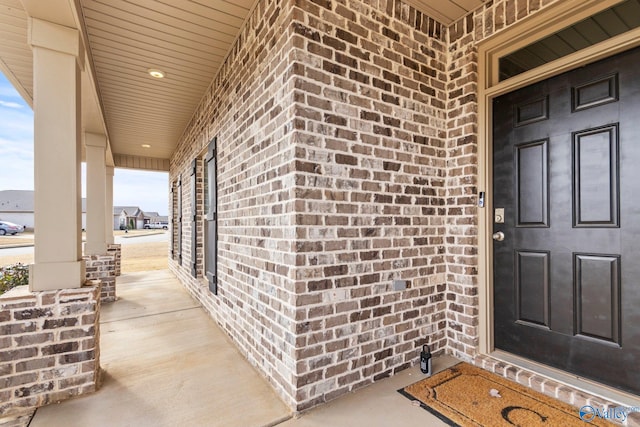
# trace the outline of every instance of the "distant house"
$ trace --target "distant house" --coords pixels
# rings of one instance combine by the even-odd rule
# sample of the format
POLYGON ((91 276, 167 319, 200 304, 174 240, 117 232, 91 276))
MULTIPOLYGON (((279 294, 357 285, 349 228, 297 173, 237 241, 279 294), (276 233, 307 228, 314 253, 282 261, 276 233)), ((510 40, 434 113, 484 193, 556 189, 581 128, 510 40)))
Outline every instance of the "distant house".
POLYGON ((113 224, 115 229, 142 229, 144 226, 144 213, 138 206, 114 206, 114 220, 113 224))
POLYGON ((168 216, 162 216, 157 212, 146 212, 137 206, 114 206, 113 217, 113 226, 115 230, 128 228, 131 229, 143 229, 145 224, 150 224, 162 222, 168 222, 168 216))
POLYGON ((159 222, 155 219, 159 217, 159 213, 157 212, 144 212, 144 225, 156 222, 159 222))
MULTIPOLYGON (((4 190, 0 192, 0 220, 7 221, 33 229, 34 227, 34 191, 30 190, 4 190)), ((86 199, 82 198, 82 229, 86 228, 86 199)))
POLYGON ((157 212, 144 212, 144 224, 151 224, 160 223, 165 222, 163 223, 168 223, 168 216, 162 216, 157 212))

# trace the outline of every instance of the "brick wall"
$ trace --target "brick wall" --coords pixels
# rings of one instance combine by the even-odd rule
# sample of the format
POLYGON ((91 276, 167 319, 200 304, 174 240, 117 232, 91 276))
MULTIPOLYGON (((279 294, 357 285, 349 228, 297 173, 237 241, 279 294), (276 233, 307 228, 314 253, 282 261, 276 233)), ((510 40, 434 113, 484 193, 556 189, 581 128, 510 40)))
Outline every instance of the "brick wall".
POLYGON ((102 303, 112 302, 116 300, 116 253, 113 252, 107 255, 98 255, 82 256, 85 263, 87 280, 101 280, 101 294, 100 298, 102 303))
POLYGON ((204 221, 206 215, 204 201, 204 184, 205 164, 204 159, 201 157, 196 159, 195 166, 195 185, 196 209, 195 213, 196 233, 195 247, 194 249, 196 253, 196 262, 194 267, 197 277, 205 277, 205 263, 204 259, 205 255, 204 248, 205 238, 204 234, 205 226, 204 221))
POLYGON ((425 15, 397 1, 377 2, 298 1, 294 22, 296 57, 300 62, 300 74, 296 79, 297 122, 294 142, 298 159, 296 179, 297 266, 296 270, 297 308, 297 381, 299 410, 328 400, 404 369, 417 361, 420 346, 427 340, 438 355, 447 345, 445 326, 445 243, 446 115, 447 53, 445 28, 425 15), (394 290, 393 280, 406 280, 406 290, 394 290))
POLYGON ((449 46, 447 96, 447 195, 446 199, 447 213, 447 352, 459 358, 470 361, 477 355, 479 335, 477 272, 478 268, 477 250, 478 246, 477 209, 478 153, 478 54, 477 43, 559 0, 497 0, 487 2, 485 6, 449 26, 449 46))
POLYGON ((478 343, 478 323, 477 255, 478 251, 477 226, 477 175, 478 171, 477 142, 477 92, 478 88, 477 51, 474 43, 473 32, 476 22, 471 15, 451 26, 449 53, 447 95, 448 122, 447 127, 447 195, 446 200, 447 216, 447 317, 448 351, 457 357, 467 361, 476 354, 478 343))
POLYGON ((304 409, 385 377, 416 362, 419 348, 427 339, 437 354, 446 347, 445 299, 446 291, 445 241, 447 56, 445 29, 433 20, 396 1, 372 6, 363 1, 350 3, 297 1, 295 7, 274 0, 261 2, 193 118, 172 161, 171 180, 182 175, 183 218, 190 214, 190 184, 187 179, 193 158, 201 158, 210 138, 218 136, 219 224, 219 296, 210 295, 203 280, 191 278, 190 225, 183 224, 183 266, 171 261, 171 267, 231 336, 246 355, 271 380, 283 399, 296 409, 304 409), (408 289, 394 291, 393 280, 405 280, 408 289))
POLYGON ((121 245, 119 244, 108 244, 108 246, 107 253, 112 255, 114 258, 114 272, 116 277, 121 275, 121 245))
POLYGON ((416 363, 420 346, 428 340, 436 354, 446 352, 471 362, 478 352, 478 225, 477 221, 478 143, 478 42, 558 0, 494 0, 447 28, 400 1, 265 0, 259 3, 187 128, 171 163, 171 179, 183 178, 183 217, 190 215, 189 169, 193 159, 202 159, 209 139, 218 136, 219 224, 219 296, 211 296, 203 279, 190 276, 190 264, 195 253, 201 277, 206 243, 201 238, 193 254, 185 249, 190 243, 191 226, 185 222, 182 245, 186 263, 169 265, 293 409, 302 410, 378 380, 416 363))
POLYGON ((177 197, 179 177, 177 176, 172 176, 170 182, 170 196, 169 205, 170 219, 169 217, 170 225, 170 233, 171 231, 169 254, 170 259, 179 261, 179 244, 178 240, 180 235, 178 231, 180 227, 179 220, 179 210, 178 195, 177 197))
MULTIPOLYGON (((293 281, 295 225, 294 202, 291 198, 294 184, 294 151, 291 140, 295 124, 293 120, 293 98, 295 66, 292 61, 293 50, 290 27, 292 7, 286 0, 267 0, 257 5, 220 72, 205 95, 184 135, 171 162, 171 182, 182 176, 182 217, 190 218, 192 186, 189 177, 193 159, 203 159, 209 142, 214 135, 218 137, 218 166, 219 288, 217 297, 211 294, 203 277, 203 257, 206 244, 200 235, 197 249, 191 252, 191 222, 183 221, 182 251, 183 261, 181 267, 175 259, 170 261, 170 266, 192 294, 196 296, 251 362, 266 376, 288 405, 295 406, 295 289, 293 281), (196 279, 191 274, 194 253, 198 266, 196 279)), ((203 230, 203 190, 198 187, 198 230, 203 230)), ((199 160, 197 186, 203 183, 203 162, 199 160)))
POLYGON ((100 282, 90 281, 82 288, 30 293, 25 286, 16 288, 0 296, 0 418, 18 415, 25 410, 60 401, 96 390, 99 377, 99 330, 100 282))

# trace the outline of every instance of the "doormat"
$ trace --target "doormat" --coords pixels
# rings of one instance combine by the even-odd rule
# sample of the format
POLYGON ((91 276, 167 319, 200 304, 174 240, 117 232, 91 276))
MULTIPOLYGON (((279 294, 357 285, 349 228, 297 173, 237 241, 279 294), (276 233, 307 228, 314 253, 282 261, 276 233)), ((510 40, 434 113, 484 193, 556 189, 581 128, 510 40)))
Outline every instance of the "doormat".
POLYGON ((570 426, 585 427, 587 420, 591 425, 602 426, 613 426, 614 424, 590 414, 583 414, 585 421, 580 418, 579 409, 564 403, 492 373, 462 362, 446 370, 397 391, 414 401, 419 401, 420 405, 451 426, 481 426, 504 427, 523 426, 531 427, 538 426, 570 426))

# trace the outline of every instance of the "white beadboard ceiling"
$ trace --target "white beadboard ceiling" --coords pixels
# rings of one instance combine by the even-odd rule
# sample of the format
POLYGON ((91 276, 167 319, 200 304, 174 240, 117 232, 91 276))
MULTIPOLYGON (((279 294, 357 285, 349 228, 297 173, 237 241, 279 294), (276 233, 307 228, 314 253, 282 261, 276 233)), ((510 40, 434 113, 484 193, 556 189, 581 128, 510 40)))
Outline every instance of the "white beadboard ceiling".
MULTIPOLYGON (((256 0, 68 0, 67 5, 79 5, 78 15, 83 23, 88 49, 90 69, 83 82, 94 82, 93 96, 83 95, 84 107, 103 117, 116 166, 144 168, 166 168, 177 143, 202 96, 214 77, 256 0), (154 79, 147 74, 147 69, 158 69, 166 73, 165 79, 154 79), (143 148, 146 143, 152 148, 143 148)), ((27 44, 27 11, 42 18, 63 19, 53 0, 0 0, 0 67, 29 104, 33 102, 32 54, 27 44)), ((407 2, 446 25, 483 4, 484 0, 408 0, 407 2)), ((68 14, 64 16, 63 24, 69 24, 68 14)), ((90 131, 99 131, 93 125, 90 131)))
POLYGON ((32 53, 27 43, 27 15, 22 5, 19 0, 0 0, 0 69, 13 84, 27 102, 31 105, 33 97, 33 90, 32 53))
POLYGON ((197 105, 219 68, 252 6, 253 0, 237 0, 233 2, 200 0, 173 0, 167 1, 145 0, 81 0, 82 12, 104 111, 113 153, 145 157, 157 157, 168 159, 197 105), (154 79, 148 74, 147 69, 159 69, 167 75, 162 79, 154 79), (143 148, 141 144, 148 144, 152 148, 143 148))

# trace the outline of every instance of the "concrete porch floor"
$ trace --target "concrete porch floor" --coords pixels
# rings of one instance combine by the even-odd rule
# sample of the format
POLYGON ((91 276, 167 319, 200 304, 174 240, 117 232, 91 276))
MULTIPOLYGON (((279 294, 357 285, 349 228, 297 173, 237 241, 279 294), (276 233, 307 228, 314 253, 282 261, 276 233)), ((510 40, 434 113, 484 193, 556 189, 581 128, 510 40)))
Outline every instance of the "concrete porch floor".
MULTIPOLYGON (((444 426, 442 422, 395 391, 424 377, 415 367, 295 417, 273 391, 269 385, 245 359, 217 325, 187 293, 168 270, 123 275, 118 280, 118 302, 103 305, 101 316, 101 365, 103 369, 103 383, 99 391, 94 394, 38 409, 29 426, 101 427, 105 426, 152 426, 297 427, 335 426, 444 426)), ((442 357, 433 361, 436 372, 457 362, 454 358, 442 357)))

